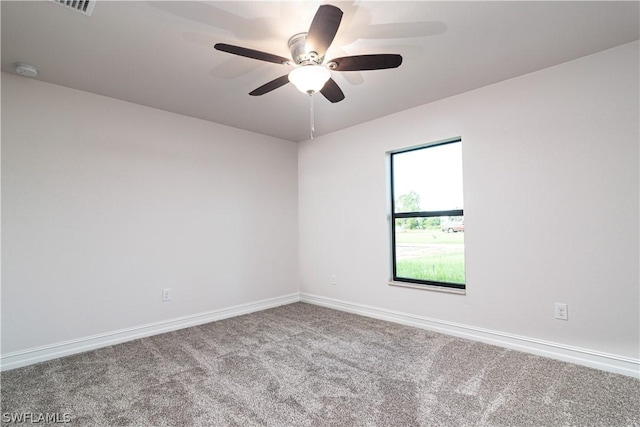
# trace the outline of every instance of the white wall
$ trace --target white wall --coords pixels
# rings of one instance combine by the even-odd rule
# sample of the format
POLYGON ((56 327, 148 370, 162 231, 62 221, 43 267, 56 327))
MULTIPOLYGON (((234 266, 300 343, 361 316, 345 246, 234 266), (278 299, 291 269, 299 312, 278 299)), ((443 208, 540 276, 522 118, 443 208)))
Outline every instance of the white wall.
POLYGON ((297 292, 297 144, 75 90, 2 73, 2 350, 3 354, 175 318, 297 292), (160 301, 162 288, 171 288, 173 300, 167 304, 160 301))
POLYGON ((638 359, 640 346, 638 46, 637 42, 308 141, 301 145, 12 75, 2 73, 2 355, 301 291, 307 293, 638 359), (385 151, 456 136, 463 137, 468 289, 465 296, 388 286, 388 244, 385 151), (569 303, 569 322, 553 320, 553 302, 569 303), (171 287, 174 301, 161 303, 160 289, 171 287), (330 274, 337 274, 338 286, 329 285, 330 274))
POLYGON ((301 292, 391 310, 638 359, 640 350, 639 217, 639 44, 635 42, 574 61, 383 118, 303 143, 299 151, 299 204, 301 292), (458 136, 463 140, 467 292, 466 296, 389 286, 385 151, 458 136), (554 320, 553 302, 569 303, 569 321, 554 320), (337 274, 337 286, 329 285, 330 274, 337 274))

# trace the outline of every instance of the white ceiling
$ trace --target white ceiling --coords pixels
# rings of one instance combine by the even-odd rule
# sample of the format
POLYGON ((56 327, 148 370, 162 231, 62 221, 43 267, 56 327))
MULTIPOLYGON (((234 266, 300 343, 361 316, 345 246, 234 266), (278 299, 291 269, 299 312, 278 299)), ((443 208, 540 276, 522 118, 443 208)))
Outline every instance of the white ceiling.
MULTIPOLYGON (((14 62, 25 62, 38 67, 40 80, 294 141, 301 141, 309 138, 309 98, 290 84, 260 97, 250 97, 248 92, 289 71, 289 66, 257 61, 220 52, 212 47, 217 42, 233 44, 290 58, 286 40, 295 33, 306 31, 320 2, 218 2, 98 1, 90 18, 49 1, 1 1, 2 71, 14 72, 14 62)), ((405 60, 399 69, 358 72, 331 72, 347 98, 334 105, 319 95, 314 98, 316 135, 320 135, 607 49, 639 38, 639 2, 539 2, 460 2, 330 1, 344 11, 342 23, 326 58, 369 53, 400 53, 405 60)))

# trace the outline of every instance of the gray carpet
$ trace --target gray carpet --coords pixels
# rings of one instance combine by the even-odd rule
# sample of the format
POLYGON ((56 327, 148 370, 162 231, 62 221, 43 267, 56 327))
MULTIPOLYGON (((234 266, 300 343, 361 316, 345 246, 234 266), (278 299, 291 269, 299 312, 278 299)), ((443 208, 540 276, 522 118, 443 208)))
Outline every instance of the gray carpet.
POLYGON ((8 414, 69 414, 70 425, 205 426, 476 426, 492 425, 523 426, 595 425, 604 426, 640 425, 640 381, 630 378, 471 341, 301 303, 286 306, 151 337, 1 373, 1 401, 3 422, 8 414))

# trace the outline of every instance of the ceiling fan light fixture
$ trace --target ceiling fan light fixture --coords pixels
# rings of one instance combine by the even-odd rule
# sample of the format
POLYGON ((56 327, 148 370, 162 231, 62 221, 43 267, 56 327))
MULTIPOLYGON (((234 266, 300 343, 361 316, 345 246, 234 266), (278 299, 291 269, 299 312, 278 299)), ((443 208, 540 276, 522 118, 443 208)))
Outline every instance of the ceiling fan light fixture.
POLYGON ((309 28, 308 32, 294 34, 288 41, 292 61, 280 56, 252 49, 221 43, 214 44, 214 49, 240 56, 278 64, 293 65, 297 67, 289 73, 281 76, 249 92, 249 96, 261 96, 285 85, 291 81, 300 91, 309 95, 319 92, 331 103, 336 103, 345 99, 345 95, 337 84, 331 77, 331 72, 377 70, 396 68, 402 64, 402 55, 394 54, 376 54, 354 55, 331 59, 325 65, 324 58, 339 29, 343 14, 341 8, 328 4, 322 4, 318 8, 309 28))
POLYGON ((326 67, 318 65, 306 65, 293 69, 288 75, 289 81, 295 85, 297 89, 304 93, 311 95, 321 90, 331 75, 330 71, 326 67))

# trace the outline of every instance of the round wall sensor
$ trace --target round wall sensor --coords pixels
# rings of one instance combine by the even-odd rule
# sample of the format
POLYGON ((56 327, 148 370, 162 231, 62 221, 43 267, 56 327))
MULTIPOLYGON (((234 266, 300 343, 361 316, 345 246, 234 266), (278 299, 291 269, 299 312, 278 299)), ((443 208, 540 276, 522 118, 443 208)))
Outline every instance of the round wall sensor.
POLYGON ((17 74, 27 77, 36 77, 38 73, 37 69, 33 66, 28 64, 21 63, 17 63, 16 65, 15 63, 15 70, 17 74))

